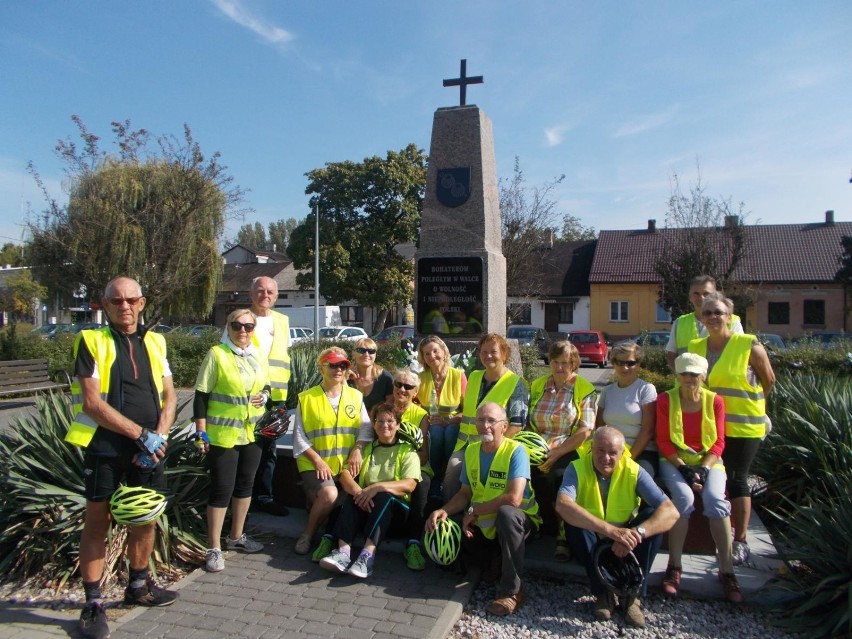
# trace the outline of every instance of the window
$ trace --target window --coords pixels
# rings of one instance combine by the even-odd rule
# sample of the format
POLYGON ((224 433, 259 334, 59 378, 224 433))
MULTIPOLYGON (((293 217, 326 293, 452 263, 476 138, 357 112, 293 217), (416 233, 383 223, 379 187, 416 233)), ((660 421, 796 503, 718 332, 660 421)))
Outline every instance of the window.
POLYGON ((768 324, 779 324, 788 325, 790 322, 790 306, 788 302, 768 302, 768 324))
POLYGON ((359 306, 340 306, 341 323, 348 325, 358 323, 362 323, 363 319, 363 308, 359 306))
POLYGON ((559 324, 574 324, 574 303, 565 303, 558 305, 559 309, 559 324))
POLYGON ((531 303, 511 303, 508 308, 510 323, 519 324, 531 324, 531 303))
POLYGON ((803 311, 803 322, 805 325, 816 326, 825 326, 825 300, 804 300, 803 311))
POLYGON ((666 310, 659 302, 656 305, 656 323, 668 323, 670 324, 672 320, 670 311, 666 310))
POLYGON ((610 322, 625 322, 629 321, 629 302, 625 301, 610 301, 610 322))

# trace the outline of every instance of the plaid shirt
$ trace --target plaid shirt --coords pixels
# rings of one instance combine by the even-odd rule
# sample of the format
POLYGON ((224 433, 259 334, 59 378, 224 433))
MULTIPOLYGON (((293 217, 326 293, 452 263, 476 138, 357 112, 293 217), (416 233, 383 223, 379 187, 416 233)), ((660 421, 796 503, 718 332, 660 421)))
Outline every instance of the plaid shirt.
MULTIPOLYGON (((573 400, 573 383, 567 385, 557 389, 551 376, 546 382, 544 392, 535 409, 534 419, 540 433, 553 447, 560 444, 572 434, 572 427, 576 419, 577 415, 573 400)), ((597 408, 597 393, 593 393, 581 402, 581 418, 588 430, 593 430, 595 423, 597 408)))

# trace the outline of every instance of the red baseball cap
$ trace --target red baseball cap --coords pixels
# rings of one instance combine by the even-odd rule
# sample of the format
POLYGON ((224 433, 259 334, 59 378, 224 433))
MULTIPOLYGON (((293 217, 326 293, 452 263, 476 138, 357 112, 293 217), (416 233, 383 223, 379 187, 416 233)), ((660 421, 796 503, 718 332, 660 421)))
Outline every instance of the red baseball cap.
POLYGON ((348 366, 351 366, 351 362, 347 359, 345 355, 335 351, 330 351, 332 352, 327 353, 320 358, 320 363, 324 363, 335 364, 344 363, 348 366))

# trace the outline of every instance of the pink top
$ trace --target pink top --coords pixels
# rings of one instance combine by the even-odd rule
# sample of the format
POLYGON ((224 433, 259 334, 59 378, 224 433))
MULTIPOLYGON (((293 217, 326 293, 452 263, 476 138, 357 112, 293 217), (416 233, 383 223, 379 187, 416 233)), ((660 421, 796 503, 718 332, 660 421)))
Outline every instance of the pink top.
MULTIPOLYGON (((657 443, 660 453, 664 457, 670 457, 678 452, 671 440, 669 421, 669 394, 661 393, 657 398, 656 410, 657 414, 656 429, 657 443)), ((702 448, 701 437, 701 410, 691 412, 682 412, 685 444, 694 450, 699 452, 702 448)), ((725 446, 725 418, 724 403, 720 395, 716 395, 713 404, 716 425, 717 437, 716 441, 708 452, 720 458, 725 446)))

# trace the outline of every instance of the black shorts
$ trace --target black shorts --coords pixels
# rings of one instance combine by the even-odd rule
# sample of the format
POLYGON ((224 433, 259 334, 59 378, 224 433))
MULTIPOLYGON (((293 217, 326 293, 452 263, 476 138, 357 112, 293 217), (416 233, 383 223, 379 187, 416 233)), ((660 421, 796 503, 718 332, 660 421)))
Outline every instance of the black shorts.
POLYGON ((162 461, 152 469, 141 469, 132 463, 132 458, 105 456, 86 453, 84 460, 84 480, 85 484, 84 495, 87 501, 98 502, 108 501, 120 484, 124 483, 128 486, 141 486, 155 489, 161 491, 165 488, 164 470, 162 461))

